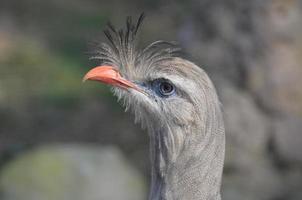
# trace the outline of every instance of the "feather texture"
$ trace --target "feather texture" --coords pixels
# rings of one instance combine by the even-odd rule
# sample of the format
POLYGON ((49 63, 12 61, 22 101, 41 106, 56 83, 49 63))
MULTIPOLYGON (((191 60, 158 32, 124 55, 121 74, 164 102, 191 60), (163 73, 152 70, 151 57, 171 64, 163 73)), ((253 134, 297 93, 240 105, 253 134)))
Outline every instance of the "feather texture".
POLYGON ((199 67, 193 63, 178 56, 180 49, 175 42, 156 41, 142 49, 138 49, 136 45, 138 31, 144 18, 143 13, 134 24, 131 17, 127 17, 125 29, 118 30, 109 22, 108 29, 104 31, 109 43, 98 43, 96 53, 90 58, 100 60, 101 64, 107 64, 116 67, 123 77, 145 90, 148 96, 134 90, 125 90, 118 88, 113 88, 113 92, 122 103, 126 109, 134 113, 136 122, 140 122, 148 131, 150 139, 150 149, 152 170, 151 175, 152 180, 149 200, 220 200, 220 189, 224 155, 224 127, 220 105, 215 88, 206 73, 199 67), (157 95, 150 86, 151 81, 163 78, 170 81, 175 86, 176 94, 168 98, 163 98, 157 95))
POLYGON ((137 49, 137 34, 144 19, 145 15, 141 14, 136 23, 133 23, 131 16, 127 17, 126 22, 126 28, 117 30, 111 23, 107 23, 107 28, 104 33, 108 40, 110 44, 102 43, 97 45, 93 56, 89 59, 99 60, 103 64, 107 64, 112 65, 119 69, 121 73, 125 73, 125 76, 130 76, 132 72, 137 71, 133 68, 137 68, 155 65, 159 62, 170 59, 174 57, 179 54, 181 50, 175 42, 159 41, 154 42, 142 49, 137 49))

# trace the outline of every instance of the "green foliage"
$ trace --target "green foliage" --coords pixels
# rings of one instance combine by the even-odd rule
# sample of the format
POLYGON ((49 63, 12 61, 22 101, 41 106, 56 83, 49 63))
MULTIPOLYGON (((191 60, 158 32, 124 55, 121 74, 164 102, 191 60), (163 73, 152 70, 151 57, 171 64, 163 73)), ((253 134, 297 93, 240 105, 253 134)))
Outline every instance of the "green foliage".
MULTIPOLYGON (((6 57, 0 61, 1 66, 0 71, 1 91, 3 104, 9 104, 12 106, 19 105, 33 98, 42 101, 46 104, 50 104, 59 105, 63 107, 77 104, 81 98, 82 98, 86 95, 98 96, 103 94, 103 91, 108 91, 103 85, 97 84, 82 84, 82 78, 89 68, 84 69, 79 62, 74 61, 67 57, 53 53, 29 39, 27 42, 18 42, 18 48, 13 48, 7 57, 6 57)), ((104 92, 104 94, 108 94, 108 92, 104 92)))

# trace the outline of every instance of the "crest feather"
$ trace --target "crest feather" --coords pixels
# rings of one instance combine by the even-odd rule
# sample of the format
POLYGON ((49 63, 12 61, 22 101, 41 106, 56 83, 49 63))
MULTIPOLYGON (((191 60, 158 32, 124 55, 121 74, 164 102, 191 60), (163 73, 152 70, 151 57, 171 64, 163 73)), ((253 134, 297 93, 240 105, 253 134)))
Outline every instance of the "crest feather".
POLYGON ((152 43, 143 49, 139 50, 136 46, 137 36, 138 31, 141 26, 145 16, 143 12, 135 23, 133 23, 132 17, 128 16, 126 20, 126 27, 118 30, 109 22, 107 24, 107 28, 104 33, 110 43, 101 43, 96 46, 96 50, 94 54, 90 59, 100 60, 101 64, 105 64, 112 65, 119 69, 125 76, 129 76, 133 72, 136 67, 145 67, 147 68, 161 61, 175 57, 180 51, 180 49, 175 42, 169 42, 160 40, 152 43))

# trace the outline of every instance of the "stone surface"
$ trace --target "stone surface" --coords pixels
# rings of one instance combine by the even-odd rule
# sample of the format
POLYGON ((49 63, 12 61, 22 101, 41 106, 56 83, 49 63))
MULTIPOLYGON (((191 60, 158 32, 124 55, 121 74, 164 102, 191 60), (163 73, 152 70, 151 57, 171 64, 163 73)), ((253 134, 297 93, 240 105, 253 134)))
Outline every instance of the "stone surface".
POLYGON ((266 42, 266 50, 257 62, 253 61, 248 70, 248 79, 250 88, 266 108, 283 113, 298 115, 302 116, 302 92, 301 88, 302 82, 301 75, 302 77, 302 40, 301 36, 302 32, 302 23, 301 19, 302 15, 301 8, 301 1, 293 0, 286 0, 282 1, 278 0, 270 3, 267 7, 267 12, 266 23, 261 24, 264 33, 263 38, 266 42))
POLYGON ((247 166, 237 169, 232 173, 227 173, 224 177, 223 181, 222 194, 222 198, 225 200, 243 199, 246 200, 267 200, 276 199, 281 196, 285 193, 286 187, 284 187, 284 183, 282 178, 274 168, 270 162, 263 156, 262 157, 258 156, 252 156, 248 154, 242 154, 248 157, 246 161, 247 166))
POLYGON ((250 95, 244 91, 240 91, 230 84, 226 82, 218 85, 219 93, 222 101, 224 113, 226 129, 226 155, 223 181, 222 194, 223 199, 228 200, 240 199, 251 200, 255 199, 262 200, 268 200, 277 197, 284 192, 282 185, 282 178, 274 168, 267 153, 267 145, 269 137, 269 119, 261 111, 257 106, 250 95))
POLYGON ((302 154, 301 150, 302 138, 302 117, 298 117, 291 116, 287 117, 286 117, 275 120, 274 125, 274 144, 276 152, 281 159, 286 162, 291 163, 302 164, 302 154))
POLYGON ((251 95, 243 91, 240 91, 230 84, 226 82, 218 84, 218 89, 219 93, 223 106, 224 117, 225 121, 226 133, 226 147, 227 151, 226 156, 226 165, 240 165, 245 166, 245 160, 249 160, 250 158, 241 155, 243 151, 248 155, 257 155, 264 156, 269 135, 268 131, 269 129, 269 119, 261 111, 256 105, 253 100, 251 95))
POLYGON ((100 148, 88 146, 72 145, 59 145, 55 146, 44 146, 26 153, 20 156, 6 165, 1 174, 0 183, 1 199, 4 200, 95 200, 139 200, 146 199, 145 181, 141 176, 125 159, 119 150, 112 147, 100 148))

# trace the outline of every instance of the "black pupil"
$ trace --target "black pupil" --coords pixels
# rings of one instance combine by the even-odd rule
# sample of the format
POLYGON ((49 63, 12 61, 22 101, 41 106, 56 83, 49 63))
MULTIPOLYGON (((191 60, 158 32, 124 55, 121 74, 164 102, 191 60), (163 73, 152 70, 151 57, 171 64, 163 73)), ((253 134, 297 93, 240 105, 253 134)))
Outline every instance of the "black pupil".
POLYGON ((173 91, 173 87, 170 83, 165 82, 161 83, 160 88, 160 90, 163 92, 161 93, 167 94, 171 93, 173 91))

